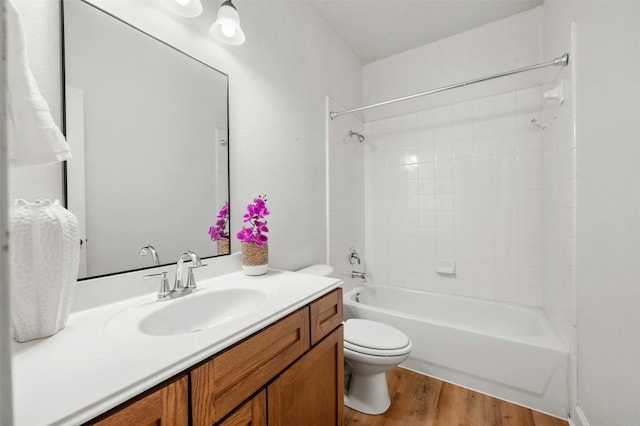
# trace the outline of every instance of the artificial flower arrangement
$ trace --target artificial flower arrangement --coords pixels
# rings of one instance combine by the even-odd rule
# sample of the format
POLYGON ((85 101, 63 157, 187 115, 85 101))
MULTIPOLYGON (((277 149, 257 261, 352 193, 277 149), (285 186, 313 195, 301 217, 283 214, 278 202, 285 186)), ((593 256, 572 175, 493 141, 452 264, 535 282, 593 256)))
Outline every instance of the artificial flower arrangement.
POLYGON ((267 242, 268 238, 266 234, 269 230, 265 219, 270 213, 266 206, 266 195, 255 197, 253 202, 247 206, 247 212, 244 216, 242 227, 236 236, 241 242, 242 263, 243 271, 248 275, 260 275, 265 274, 268 270, 268 246, 267 242))
POLYGON ((209 232, 212 241, 221 240, 229 240, 229 234, 227 230, 227 225, 229 218, 229 206, 228 201, 225 201, 217 216, 216 224, 210 227, 209 232))
POLYGON ((242 242, 248 244, 254 243, 256 245, 260 247, 267 242, 268 238, 266 234, 269 230, 267 227, 267 221, 263 219, 270 213, 266 206, 266 195, 255 197, 253 202, 247 206, 247 211, 244 215, 243 223, 251 225, 249 226, 243 225, 236 237, 242 242))

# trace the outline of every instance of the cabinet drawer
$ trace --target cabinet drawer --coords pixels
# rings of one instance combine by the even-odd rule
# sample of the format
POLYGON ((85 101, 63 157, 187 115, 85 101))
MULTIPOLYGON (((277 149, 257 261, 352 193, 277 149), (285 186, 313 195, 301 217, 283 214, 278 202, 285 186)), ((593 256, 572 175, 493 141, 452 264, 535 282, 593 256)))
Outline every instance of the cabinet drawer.
POLYGON ((310 307, 311 335, 311 344, 314 345, 341 324, 343 318, 342 289, 339 288, 311 303, 310 307))
POLYGON ((309 307, 304 307, 229 349, 191 371, 192 408, 193 424, 197 426, 204 425, 209 426, 221 419, 264 385, 292 362, 309 349, 309 307))

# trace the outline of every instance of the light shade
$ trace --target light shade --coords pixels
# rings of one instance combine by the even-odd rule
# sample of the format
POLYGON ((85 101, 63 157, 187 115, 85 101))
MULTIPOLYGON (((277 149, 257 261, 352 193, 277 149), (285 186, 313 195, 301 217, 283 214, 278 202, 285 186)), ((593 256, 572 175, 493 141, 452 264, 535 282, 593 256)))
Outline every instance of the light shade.
POLYGON ((160 0, 164 7, 173 13, 180 16, 187 17, 197 17, 202 13, 203 9, 202 5, 200 0, 160 0))
POLYGON ((240 21, 238 13, 235 7, 230 0, 226 0, 220 7, 218 12, 216 21, 212 25, 210 31, 216 40, 231 45, 239 45, 245 43, 245 35, 240 26, 240 21))

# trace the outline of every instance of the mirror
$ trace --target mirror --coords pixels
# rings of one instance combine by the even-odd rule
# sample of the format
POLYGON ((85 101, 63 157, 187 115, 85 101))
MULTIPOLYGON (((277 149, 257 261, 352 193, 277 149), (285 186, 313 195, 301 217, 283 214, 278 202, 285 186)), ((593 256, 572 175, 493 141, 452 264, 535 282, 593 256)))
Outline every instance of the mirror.
POLYGON ((228 245, 218 253, 217 244, 209 236, 209 229, 216 224, 218 212, 229 199, 228 136, 228 76, 84 1, 63 0, 65 104, 66 133, 73 155, 66 168, 67 207, 79 218, 83 243, 79 278, 96 277, 154 266, 152 255, 139 255, 143 247, 151 245, 157 251, 160 264, 174 264, 181 253, 191 249, 203 258, 228 253, 228 245))

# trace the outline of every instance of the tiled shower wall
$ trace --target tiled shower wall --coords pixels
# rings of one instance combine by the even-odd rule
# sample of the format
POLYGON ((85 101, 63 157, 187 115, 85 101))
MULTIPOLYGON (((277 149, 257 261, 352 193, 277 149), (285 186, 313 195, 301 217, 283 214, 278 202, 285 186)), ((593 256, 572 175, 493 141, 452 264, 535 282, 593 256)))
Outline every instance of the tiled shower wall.
POLYGON ((365 207, 368 269, 369 279, 376 284, 389 285, 538 306, 542 306, 542 138, 541 129, 530 123, 534 119, 541 123, 541 89, 539 86, 367 123, 365 153, 365 207), (435 271, 436 260, 455 261, 455 274, 440 274, 435 271))

